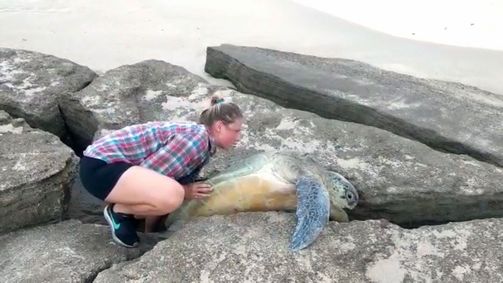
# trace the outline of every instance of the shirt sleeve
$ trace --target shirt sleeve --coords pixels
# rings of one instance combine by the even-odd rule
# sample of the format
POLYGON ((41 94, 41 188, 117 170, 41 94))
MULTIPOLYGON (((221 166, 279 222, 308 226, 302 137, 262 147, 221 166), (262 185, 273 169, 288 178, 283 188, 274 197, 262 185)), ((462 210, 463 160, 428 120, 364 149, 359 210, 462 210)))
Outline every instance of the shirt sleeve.
POLYGON ((142 161, 140 165, 153 170, 164 175, 177 179, 189 174, 203 163, 208 149, 207 143, 203 137, 199 135, 192 136, 177 134, 165 145, 142 161))

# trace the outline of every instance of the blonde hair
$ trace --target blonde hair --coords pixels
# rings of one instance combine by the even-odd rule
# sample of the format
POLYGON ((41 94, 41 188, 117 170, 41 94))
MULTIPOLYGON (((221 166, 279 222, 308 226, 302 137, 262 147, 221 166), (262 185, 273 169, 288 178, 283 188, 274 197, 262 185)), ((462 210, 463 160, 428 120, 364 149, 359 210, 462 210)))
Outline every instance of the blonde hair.
POLYGON ((206 109, 200 114, 199 123, 204 125, 208 127, 212 126, 215 121, 221 121, 225 124, 230 124, 239 119, 243 118, 243 116, 239 106, 232 102, 225 102, 224 99, 217 96, 211 96, 210 107, 206 109))

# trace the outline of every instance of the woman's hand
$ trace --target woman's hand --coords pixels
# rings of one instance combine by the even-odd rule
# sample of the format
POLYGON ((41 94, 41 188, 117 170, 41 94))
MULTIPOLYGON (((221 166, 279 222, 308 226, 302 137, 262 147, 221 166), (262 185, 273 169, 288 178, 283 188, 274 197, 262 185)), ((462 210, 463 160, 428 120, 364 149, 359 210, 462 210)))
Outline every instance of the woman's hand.
POLYGON ((196 183, 192 183, 184 185, 183 186, 185 190, 185 199, 199 199, 208 197, 212 191, 212 189, 210 185, 202 182, 194 182, 196 183))

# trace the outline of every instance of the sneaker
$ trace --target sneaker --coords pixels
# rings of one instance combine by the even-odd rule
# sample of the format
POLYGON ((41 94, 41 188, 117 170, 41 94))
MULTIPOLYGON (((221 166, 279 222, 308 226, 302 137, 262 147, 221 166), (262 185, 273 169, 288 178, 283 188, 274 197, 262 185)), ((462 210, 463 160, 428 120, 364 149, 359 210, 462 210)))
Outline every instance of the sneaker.
POLYGON ((133 216, 127 214, 117 213, 113 211, 113 204, 108 204, 104 209, 103 213, 106 220, 110 226, 113 240, 117 243, 125 247, 132 248, 138 246, 139 239, 135 227, 135 220, 133 216))

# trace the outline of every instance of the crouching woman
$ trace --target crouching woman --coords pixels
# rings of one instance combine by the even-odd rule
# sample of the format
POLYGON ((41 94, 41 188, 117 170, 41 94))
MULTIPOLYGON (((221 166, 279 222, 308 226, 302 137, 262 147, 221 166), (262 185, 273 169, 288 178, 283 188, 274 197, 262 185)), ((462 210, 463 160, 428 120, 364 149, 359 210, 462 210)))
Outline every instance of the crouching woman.
POLYGON ((214 96, 211 100, 211 106, 201 113, 199 123, 158 121, 129 126, 115 131, 97 140, 85 150, 80 162, 80 175, 83 186, 93 195, 107 203, 103 213, 106 220, 110 226, 112 237, 115 242, 126 247, 135 247, 139 241, 136 231, 136 218, 145 217, 145 231, 149 232, 162 215, 168 214, 180 207, 184 199, 201 198, 208 196, 212 187, 201 182, 193 182, 201 169, 215 152, 216 148, 229 149, 239 141, 243 120, 242 112, 237 105, 214 96))

